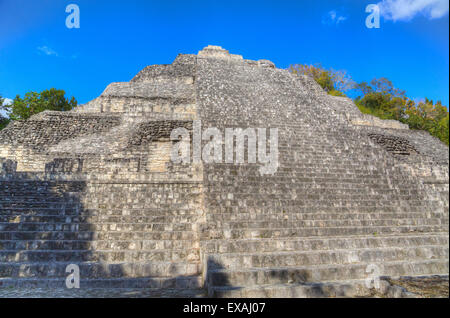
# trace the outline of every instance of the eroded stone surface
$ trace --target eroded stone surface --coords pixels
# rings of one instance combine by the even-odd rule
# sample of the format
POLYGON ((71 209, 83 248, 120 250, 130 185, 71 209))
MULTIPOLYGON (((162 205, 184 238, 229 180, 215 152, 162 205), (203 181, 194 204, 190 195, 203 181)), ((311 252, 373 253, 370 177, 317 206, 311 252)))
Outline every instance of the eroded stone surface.
POLYGON ((410 130, 398 121, 384 121, 361 114, 350 99, 327 95, 312 79, 277 68, 268 60, 250 61, 216 46, 208 46, 196 54, 180 54, 171 65, 149 65, 127 83, 112 83, 98 98, 69 112, 43 112, 24 122, 14 122, 0 132, 0 276, 3 288, 17 294, 26 287, 36 288, 25 295, 45 295, 39 289, 51 286, 64 290, 67 264, 78 264, 86 287, 113 298, 126 289, 142 291, 142 295, 159 289, 173 296, 207 291, 208 295, 222 297, 339 297, 368 295, 361 285, 369 275, 368 268, 376 268, 379 275, 389 277, 448 274, 448 147, 426 132, 410 130), (223 133, 225 128, 278 128, 279 167, 273 175, 260 175, 259 164, 198 163, 176 164, 169 159, 174 141, 169 139, 172 128, 184 127, 192 135, 194 120, 201 120, 203 129, 214 127, 223 133))

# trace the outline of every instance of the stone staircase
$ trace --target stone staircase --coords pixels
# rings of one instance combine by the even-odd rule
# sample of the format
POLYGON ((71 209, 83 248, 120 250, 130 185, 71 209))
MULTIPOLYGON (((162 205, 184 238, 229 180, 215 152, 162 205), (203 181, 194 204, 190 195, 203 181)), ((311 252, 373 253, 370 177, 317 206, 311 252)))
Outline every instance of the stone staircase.
POLYGON ((179 55, 171 65, 148 66, 127 83, 112 83, 98 98, 70 113, 44 112, 24 122, 12 124, 0 132, 0 295, 9 288, 63 290, 65 296, 113 296, 132 289, 149 296, 286 297, 348 297, 372 295, 365 282, 385 276, 449 275, 449 221, 448 148, 430 135, 406 129, 401 123, 376 120, 362 115, 349 99, 328 96, 312 79, 277 69, 269 60, 249 61, 215 46, 210 46, 196 55, 179 55), (193 120, 201 120, 203 128, 278 128, 279 167, 274 175, 260 175, 259 164, 198 163, 187 165, 172 163, 170 133, 174 127, 182 127, 193 133, 193 120), (73 264, 80 267, 80 290, 66 289, 67 266, 73 264))
MULTIPOLYGON (((180 196, 178 204, 168 202, 167 195, 161 194, 159 200, 166 200, 170 209, 139 208, 120 200, 107 203, 102 201, 98 192, 101 186, 88 188, 84 182, 38 181, 2 181, 0 187, 0 286, 4 288, 12 287, 65 288, 66 267, 72 263, 80 267, 81 289, 106 288, 158 290, 164 289, 166 293, 182 294, 184 292, 202 293, 201 273, 198 242, 193 227, 196 222, 195 210, 188 208, 180 196), (93 203, 91 197, 97 199, 93 203)), ((139 190, 135 190, 130 197, 142 195, 139 190)), ((189 200, 194 200, 194 193, 189 193, 189 200)))
POLYGON ((372 289, 367 287, 366 280, 372 277, 448 275, 449 265, 449 234, 448 184, 435 180, 435 195, 431 189, 400 169, 394 158, 387 158, 380 162, 369 158, 382 157, 383 149, 378 149, 369 144, 363 146, 357 142, 357 134, 348 132, 343 139, 326 133, 318 133, 302 138, 300 127, 297 132, 300 140, 316 140, 309 148, 307 142, 286 144, 280 141, 280 165, 276 175, 265 178, 256 175, 249 166, 233 167, 225 164, 206 167, 205 175, 221 176, 221 182, 207 182, 207 204, 209 211, 206 229, 203 233, 202 240, 206 266, 208 294, 215 297, 360 297, 370 295, 372 289), (291 151, 298 149, 297 155, 286 152, 290 145, 291 151), (355 154, 367 154, 367 158, 355 154))

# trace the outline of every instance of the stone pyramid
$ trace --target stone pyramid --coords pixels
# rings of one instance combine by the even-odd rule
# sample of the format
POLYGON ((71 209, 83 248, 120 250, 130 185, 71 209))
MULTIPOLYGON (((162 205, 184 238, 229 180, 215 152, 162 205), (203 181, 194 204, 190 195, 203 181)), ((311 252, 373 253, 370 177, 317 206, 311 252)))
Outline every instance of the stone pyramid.
POLYGON ((449 165, 448 147, 426 132, 411 130, 399 122, 381 120, 361 113, 350 99, 327 95, 311 78, 294 75, 266 60, 247 60, 216 46, 207 46, 196 55, 180 54, 171 65, 149 65, 127 83, 111 83, 98 98, 69 112, 43 112, 23 122, 13 122, 0 133, 0 291, 6 287, 59 289, 87 296, 94 290, 105 290, 108 297, 129 290, 139 290, 151 296, 167 295, 176 296, 203 295, 222 297, 270 297, 363 296, 369 294, 378 277, 448 275, 449 165), (175 163, 171 156, 175 142, 170 136, 175 128, 185 128, 191 135, 195 130, 195 122, 201 122, 202 129, 213 127, 222 132, 232 128, 255 128, 278 129, 277 170, 270 174, 260 174, 261 162, 239 162, 207 162, 175 163), (80 288, 66 289, 67 267, 76 264, 80 271, 80 288))

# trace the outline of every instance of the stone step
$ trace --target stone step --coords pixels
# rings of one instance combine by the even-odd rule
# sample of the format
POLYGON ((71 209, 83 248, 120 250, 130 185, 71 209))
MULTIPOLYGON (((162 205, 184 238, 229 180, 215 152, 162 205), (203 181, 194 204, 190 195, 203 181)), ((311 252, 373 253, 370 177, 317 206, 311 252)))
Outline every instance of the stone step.
MULTIPOLYGON (((289 214, 310 213, 314 212, 319 213, 376 213, 374 212, 383 213, 391 212, 401 213, 405 213, 409 212, 414 213, 421 213, 424 215, 431 213, 449 214, 449 207, 444 205, 439 207, 409 206, 399 204, 396 206, 376 206, 372 205, 360 206, 341 205, 337 206, 297 206, 289 204, 290 205, 283 206, 282 211, 280 207, 271 208, 262 206, 251 205, 244 201, 231 204, 231 202, 224 205, 209 204, 209 205, 214 211, 211 216, 218 214, 238 214, 242 213, 263 214, 276 214, 280 215, 289 214)), ((267 202, 269 201, 262 200, 260 202, 267 202)))
MULTIPOLYGON (((384 247, 395 246, 445 245, 448 245, 448 232, 441 232, 416 235, 390 235, 378 236, 372 235, 368 237, 364 236, 353 236, 324 238, 310 237, 295 238, 259 239, 211 240, 202 242, 202 249, 208 253, 231 253, 239 251, 257 251, 261 252, 282 251, 321 250, 344 248, 384 247)), ((110 240, 102 241, 80 240, 4 240, 0 242, 0 249, 5 250, 91 250, 99 249, 102 250, 142 250, 165 249, 183 249, 193 247, 198 247, 198 244, 190 240, 110 240)))
POLYGON ((143 223, 141 224, 158 223, 164 224, 171 223, 194 223, 198 217, 197 215, 177 215, 173 216, 169 215, 143 216, 134 215, 122 216, 105 215, 89 216, 75 216, 53 215, 24 215, 15 213, 10 215, 0 215, 0 224, 5 223, 55 223, 76 224, 74 223, 84 224, 124 223, 143 223))
MULTIPOLYGON (((424 205, 424 201, 427 203, 442 205, 443 200, 430 200, 424 197, 412 194, 407 195, 391 194, 377 194, 369 193, 365 194, 361 193, 348 194, 328 192, 320 189, 317 190, 318 193, 302 193, 302 191, 288 190, 284 191, 280 189, 278 191, 270 193, 259 193, 256 191, 253 193, 232 193, 233 198, 228 198, 223 193, 208 193, 209 198, 216 198, 220 200, 249 200, 257 198, 266 199, 273 199, 276 197, 280 200, 284 200, 291 201, 291 205, 294 204, 304 205, 303 203, 309 204, 314 201, 317 202, 325 203, 327 199, 339 202, 356 202, 359 204, 366 202, 378 202, 384 205, 393 205, 402 202, 408 202, 411 204, 419 203, 419 205, 424 205)), ((12 199, 6 200, 0 198, 0 208, 4 209, 11 208, 62 208, 71 209, 78 208, 89 209, 106 208, 110 207, 115 209, 122 208, 132 208, 140 205, 144 208, 152 207, 152 203, 144 204, 146 202, 135 202, 125 203, 120 200, 119 203, 111 204, 111 201, 99 201, 95 202, 79 201, 53 201, 49 200, 45 201, 28 200, 12 199)), ((166 205, 167 207, 180 208, 194 204, 194 201, 188 201, 175 204, 166 205)), ((330 205, 328 200, 326 206, 330 205)))
MULTIPOLYGON (((303 173, 297 173, 294 171, 284 174, 277 172, 277 173, 271 182, 280 182, 281 184, 295 181, 297 183, 311 184, 312 183, 324 187, 330 187, 331 184, 342 186, 350 184, 357 185, 375 186, 375 188, 393 189, 389 187, 389 183, 380 177, 376 176, 372 176, 351 174, 334 174, 322 173, 324 174, 311 173, 307 174, 303 173)), ((417 190, 418 187, 412 188, 408 186, 408 180, 403 180, 399 181, 390 179, 391 183, 400 188, 407 189, 412 191, 417 190)), ((236 183, 243 184, 249 184, 252 182, 252 178, 244 179, 244 175, 239 179, 235 180, 236 183)), ((227 181, 232 179, 224 179, 227 181)), ((298 186, 294 184, 294 188, 298 186)))
POLYGON ((202 249, 205 253, 213 254, 220 253, 230 253, 254 251, 261 252, 286 251, 304 251, 325 250, 370 248, 374 248, 403 246, 408 247, 412 246, 433 245, 449 246, 449 237, 448 232, 439 233, 416 235, 409 235, 373 236, 369 237, 361 236, 332 237, 328 238, 307 237, 301 238, 254 239, 216 240, 205 241, 201 243, 202 249))
POLYGON ((59 194, 69 192, 79 192, 83 190, 85 182, 83 181, 53 181, 31 180, 0 180, 0 191, 25 190, 30 191, 34 191, 37 193, 52 193, 59 194))
MULTIPOLYGON (((248 201, 253 202, 256 200, 275 200, 275 199, 287 201, 287 206, 316 206, 320 205, 327 206, 333 206, 332 203, 339 205, 343 204, 347 205, 349 204, 363 206, 369 202, 378 202, 378 206, 389 206, 394 204, 398 206, 408 206, 414 204, 417 200, 418 196, 380 195, 362 195, 364 194, 350 195, 320 194, 315 195, 309 194, 297 194, 290 192, 282 192, 284 193, 261 194, 234 194, 232 199, 223 198, 218 200, 230 201, 231 204, 237 205, 241 201, 248 201)), ((419 206, 426 206, 431 205, 435 207, 443 206, 443 201, 433 201, 424 199, 420 201, 419 206)))
MULTIPOLYGON (((364 188, 358 187, 350 188, 352 187, 342 188, 321 188, 317 187, 311 188, 304 188, 295 186, 287 186, 276 189, 277 190, 284 190, 285 187, 289 194, 290 193, 305 195, 324 195, 323 193, 333 194, 348 195, 391 195, 402 196, 417 195, 421 193, 418 190, 402 189, 375 188, 365 187, 364 188)), ((225 192, 213 189, 210 190, 212 191, 208 191, 208 195, 216 195, 217 198, 226 199, 228 194, 225 192)), ((251 189, 247 189, 239 189, 240 191, 233 191, 233 195, 251 195, 256 193, 251 192, 251 189), (248 190, 245 192, 243 191, 248 190)), ((260 194, 268 194, 272 193, 275 189, 269 188, 260 188, 258 192, 260 194)))
POLYGON ((3 298, 84 298, 161 298, 184 298, 188 299, 195 298, 203 298, 208 296, 204 289, 158 288, 91 288, 75 288, 69 289, 65 286, 60 288, 52 287, 44 288, 37 288, 30 286, 27 287, 25 282, 24 287, 8 288, 0 289, 0 297, 3 298))
MULTIPOLYGON (((270 213, 250 213, 246 212, 234 213, 216 213, 209 216, 214 222, 245 221, 286 221, 325 220, 370 220, 393 219, 411 219, 415 220, 428 219, 435 219, 448 220, 449 215, 444 213, 436 213, 430 212, 426 213, 410 212, 383 212, 373 213, 369 212, 365 213, 343 212, 338 214, 336 213, 310 213, 278 212, 274 211, 270 213)), ((26 214, 14 213, 9 215, 0 214, 0 223, 82 223, 96 224, 97 223, 186 223, 188 222, 195 223, 200 215, 150 215, 146 216, 138 215, 101 215, 87 216, 75 215, 75 216, 36 214, 26 214)))
MULTIPOLYGON (((368 194, 371 195, 399 195, 403 196, 412 195, 419 195, 424 193, 417 190, 417 187, 411 188, 406 185, 405 186, 397 185, 396 190, 389 188, 387 184, 383 184, 378 186, 370 183, 366 186, 362 186, 354 182, 348 182, 341 187, 337 187, 334 181, 333 186, 327 187, 328 183, 315 181, 313 185, 310 184, 309 179, 302 178, 303 183, 296 184, 292 185, 292 180, 299 181, 291 176, 285 179, 278 177, 276 181, 282 189, 284 187, 297 190, 301 194, 321 195, 316 191, 319 189, 326 193, 348 195, 368 194)), ((100 193, 92 195, 88 194, 76 194, 66 193, 60 196, 49 194, 40 194, 33 192, 28 193, 20 192, 12 193, 2 192, 0 198, 0 202, 54 202, 59 203, 66 202, 70 203, 79 202, 101 202, 111 198, 104 193, 100 195, 100 193)), ((193 194, 189 197, 183 197, 180 199, 191 199, 199 196, 200 194, 193 194)), ((130 193, 118 199, 127 198, 131 198, 132 193, 130 193)), ((249 182, 249 180, 234 180, 244 184, 249 182)), ((221 191, 211 191, 212 194, 221 194, 221 191)), ((448 190, 440 192, 445 194, 448 190)), ((335 179, 341 178, 342 182, 342 176, 335 179)), ((367 182, 366 178, 363 182, 367 182)), ((223 183, 225 186, 227 183, 223 183)))
MULTIPOLYGON (((298 284, 276 284, 262 285, 247 287, 210 287, 208 291, 208 296, 218 298, 351 298, 372 297, 372 293, 370 289, 366 287, 364 280, 356 280, 354 281, 329 282, 298 284)), ((413 294, 407 292, 399 287, 397 288, 383 285, 383 294, 390 298, 416 298, 413 294)))
POLYGON ((7 232, 3 230, 0 234, 0 240, 195 240, 197 237, 197 233, 190 231, 163 231, 141 232, 132 232, 128 231, 124 232, 104 232, 100 233, 96 232, 88 231, 83 232, 79 231, 72 232, 52 231, 25 232, 19 231, 7 232))
POLYGON ((131 215, 138 216, 159 216, 198 215, 197 209, 185 208, 186 209, 169 208, 161 207, 161 209, 152 209, 146 208, 142 209, 138 208, 116 209, 83 209, 79 207, 69 207, 57 208, 47 207, 41 208, 24 207, 20 208, 0 208, 0 215, 46 215, 51 216, 55 215, 64 216, 106 216, 104 215, 113 216, 127 216, 131 215))
MULTIPOLYGON (((214 218, 214 222, 210 222, 208 225, 208 229, 234 230, 243 229, 247 230, 254 229, 268 229, 291 228, 309 228, 338 227, 365 227, 378 226, 389 227, 401 226, 440 225, 448 225, 448 218, 422 218, 418 219, 409 218, 407 219, 387 219, 365 220, 299 220, 293 221, 289 220, 247 221, 218 222, 214 218)), ((2 225, 0 223, 0 230, 2 225)))
POLYGON ((318 213, 327 214, 345 214, 349 213, 353 214, 358 213, 420 213, 423 215, 428 215, 429 213, 448 214, 448 207, 442 211, 424 211, 423 206, 410 206, 406 208, 398 206, 376 206, 374 205, 362 207, 352 207, 338 206, 318 207, 314 206, 308 207, 302 207, 291 205, 283 206, 283 208, 267 207, 256 206, 248 207, 233 206, 219 206, 215 207, 214 213, 210 214, 213 216, 223 214, 232 215, 238 215, 248 213, 260 215, 277 214, 275 215, 294 214, 304 214, 309 213, 320 214, 318 213))
MULTIPOLYGON (((375 189, 389 189, 393 187, 387 182, 382 182, 376 179, 354 178, 309 178, 303 177, 302 175, 294 176, 292 174, 283 178, 279 176, 271 178, 268 182, 275 183, 281 187, 291 185, 292 187, 300 189, 305 188, 333 188, 331 187, 340 188, 364 188, 369 187, 375 189)), ((263 178, 257 177, 253 177, 247 176, 246 178, 239 179, 228 177, 224 177, 224 181, 220 182, 215 182, 214 184, 221 187, 225 187, 230 184, 236 183, 237 184, 252 184, 263 178)), ((405 190, 408 189, 416 190, 417 186, 412 186, 406 181, 403 183, 393 182, 397 187, 405 190)))
POLYGON ((35 202, 12 201, 7 202, 3 201, 4 202, 0 202, 0 209, 21 209, 25 208, 27 209, 40 208, 44 208, 61 209, 59 210, 68 209, 81 209, 81 203, 73 204, 75 203, 66 203, 62 201, 60 202, 51 202, 47 201, 35 202))
MULTIPOLYGON (((392 204, 382 206, 373 204, 364 206, 353 207, 349 206, 300 206, 288 204, 282 208, 268 207, 261 206, 257 207, 246 207, 218 205, 215 209, 214 214, 225 213, 232 213, 283 214, 283 211, 287 213, 337 213, 341 214, 346 213, 384 213, 386 212, 397 213, 448 213, 448 207, 442 212, 431 211, 425 212, 422 205, 411 205, 407 208, 392 204)), ((20 208, 0 208, 0 215, 15 215, 19 214, 26 215, 67 215, 88 216, 103 215, 120 216, 124 215, 155 216, 198 214, 199 209, 195 208, 179 208, 161 207, 161 209, 149 208, 119 208, 109 209, 103 208, 99 209, 97 208, 83 209, 79 207, 29 207, 25 206, 20 208)))
MULTIPOLYGON (((241 175, 237 173, 230 175, 229 171, 224 169, 220 175, 223 175, 223 179, 213 181, 212 176, 206 181, 212 182, 216 185, 225 186, 232 184, 233 181, 242 184, 250 184, 259 180, 263 180, 274 183, 281 187, 288 187, 289 185, 294 189, 301 189, 305 190, 310 189, 325 189, 331 191, 334 189, 351 189, 356 190, 361 189, 362 191, 370 189, 379 190, 383 193, 389 192, 394 193, 400 190, 409 191, 423 191, 418 186, 405 181, 400 183, 395 183, 396 187, 393 189, 389 182, 381 180, 367 179, 363 178, 359 179, 345 178, 343 181, 336 178, 318 180, 311 178, 305 178, 302 173, 296 173, 294 176, 292 171, 283 176, 278 175, 267 177, 258 176, 256 171, 254 175, 247 173, 241 175), (368 185, 360 184, 366 182, 368 185)), ((312 170, 316 168, 307 167, 306 170, 312 170)), ((241 191, 246 191, 243 187, 241 191)))
MULTIPOLYGON (((339 172, 330 172, 332 171, 324 172, 319 172, 312 170, 307 171, 307 169, 297 169, 290 166, 285 167, 281 166, 277 170, 276 178, 284 178, 284 177, 293 179, 300 178, 301 180, 305 180, 305 178, 316 180, 320 180, 325 182, 329 181, 334 182, 338 179, 342 182, 355 182, 359 181, 363 183, 378 182, 384 184, 386 181, 386 176, 382 174, 376 174, 368 172, 363 172, 359 173, 355 171, 339 172)), ((399 184, 405 184, 404 180, 400 180, 399 184)))
POLYGON ((267 221, 278 221, 283 220, 290 221, 313 220, 369 220, 392 219, 444 219, 448 219, 449 215, 445 213, 427 212, 429 213, 411 212, 379 212, 375 213, 371 212, 362 213, 354 212, 330 213, 317 212, 315 213, 292 213, 294 212, 251 213, 242 212, 240 213, 215 213, 210 216, 215 222, 236 221, 258 221, 262 220, 267 221))
POLYGON ((193 231, 194 224, 190 223, 98 223, 94 224, 86 223, 28 223, 21 222, 19 223, 0 223, 0 232, 35 232, 44 231, 49 232, 49 231, 72 232, 78 231, 82 232, 89 231, 93 231, 98 233, 105 232, 120 232, 133 231, 142 232, 149 231, 147 232, 156 231, 193 231))
POLYGON ((190 276, 196 276, 201 274, 201 265, 197 263, 175 262, 135 262, 129 263, 123 262, 119 263, 89 262, 54 262, 50 263, 46 262, 0 262, 0 277, 7 278, 64 278, 68 276, 66 269, 68 265, 74 264, 79 266, 80 272, 80 278, 84 279, 93 278, 117 278, 130 277, 134 278, 141 277, 167 277, 190 276))
MULTIPOLYGON (((311 228, 338 227, 351 227, 388 226, 393 227, 398 226, 443 225, 448 225, 448 219, 442 218, 423 219, 389 219, 367 220, 300 220, 294 221, 286 220, 239 222, 211 222, 207 225, 209 230, 218 230, 261 229, 298 228, 302 229, 311 228)), ((162 223, 92 223, 42 223, 34 222, 4 223, 0 223, 0 231, 6 232, 17 231, 27 232, 48 231, 67 231, 71 232, 78 231, 94 231, 100 233, 104 232, 147 231, 191 231, 195 230, 196 225, 191 223, 178 223, 174 222, 162 223)))
MULTIPOLYGON (((127 289, 132 288, 145 289, 160 288, 164 290, 160 293, 171 295, 172 292, 176 294, 182 290, 203 289, 202 276, 181 276, 171 278, 157 277, 133 278, 115 278, 93 279, 84 279, 80 276, 80 289, 94 289, 98 288, 117 289, 127 289)), ((45 289, 46 288, 52 289, 61 288, 71 291, 71 289, 67 289, 66 284, 66 277, 62 277, 60 278, 0 278, 0 284, 3 289, 14 288, 25 288, 29 290, 33 288, 45 289)), ((111 294, 115 292, 110 290, 110 293, 105 297, 111 297, 111 294)), ((91 292, 95 295, 95 291, 91 292)))
MULTIPOLYGON (((348 174, 365 175, 381 177, 384 177, 384 175, 375 170, 376 171, 357 165, 353 166, 317 166, 316 168, 312 169, 309 167, 306 168, 301 166, 287 167, 280 167, 276 170, 286 174, 290 171, 299 174, 308 174, 313 172, 317 174, 348 174)), ((284 157, 287 159, 295 158, 297 156, 293 155, 289 157, 284 157)))
MULTIPOLYGON (((122 199, 133 198, 137 195, 146 194, 142 191, 136 192, 129 191, 121 195, 102 192, 96 193, 66 193, 58 195, 54 195, 51 193, 42 193, 18 191, 12 192, 2 192, 0 198, 0 202, 16 201, 21 202, 48 202, 46 201, 55 202, 79 202, 100 201, 112 198, 122 199)), ((166 194, 166 196, 158 196, 159 199, 180 199, 182 200, 195 198, 199 196, 200 192, 198 193, 192 193, 181 195, 177 193, 175 198, 173 195, 166 194)), ((156 198, 151 196, 153 190, 148 190, 150 196, 142 199, 146 200, 156 198)))
POLYGON ((292 238, 297 237, 307 237, 316 236, 325 237, 351 235, 372 235, 374 236, 383 234, 420 233, 445 232, 449 226, 437 225, 435 226, 401 226, 391 227, 387 226, 355 227, 340 227, 306 228, 290 228, 268 229, 215 230, 206 231, 200 234, 203 239, 234 239, 257 238, 273 238, 288 237, 292 238))
MULTIPOLYGON (((239 188, 230 192, 241 195, 264 194, 278 193, 285 194, 284 191, 288 194, 294 193, 298 195, 302 195, 306 196, 310 195, 314 197, 328 195, 335 195, 343 197, 348 197, 365 195, 377 197, 384 196, 390 198, 402 198, 409 199, 411 195, 416 197, 420 196, 425 197, 425 192, 414 189, 405 188, 401 187, 394 189, 387 187, 379 187, 370 185, 364 186, 327 187, 326 184, 317 183, 313 186, 306 186, 303 184, 292 184, 295 179, 290 182, 292 183, 277 181, 277 188, 239 188)), ((208 193, 208 195, 215 195, 219 197, 226 198, 227 193, 216 189, 211 189, 208 193)), ((242 182, 241 184, 246 184, 246 182, 242 182)), ((227 185, 225 182, 224 187, 227 185)))
POLYGON ((273 284, 302 283, 315 282, 338 281, 353 279, 366 279, 371 277, 386 276, 395 277, 399 276, 434 275, 439 274, 448 275, 449 267, 449 263, 448 259, 418 260, 412 261, 386 261, 371 263, 343 264, 319 265, 306 266, 286 267, 231 269, 233 270, 221 269, 214 269, 208 270, 208 282, 209 286, 252 286, 273 284))
POLYGON ((134 251, 120 250, 121 251, 113 250, 68 250, 70 251, 62 250, 0 250, 0 262, 67 262, 71 261, 84 262, 136 262, 152 261, 161 262, 170 261, 174 262, 191 261, 199 261, 199 250, 190 248, 183 250, 153 250, 149 251, 145 250, 134 251))
POLYGON ((429 246, 425 245, 423 246, 393 247, 371 248, 331 250, 298 251, 276 252, 269 252, 261 253, 257 252, 217 254, 208 254, 209 268, 215 269, 214 264, 225 269, 256 268, 262 267, 269 268, 278 267, 301 266, 317 265, 336 264, 373 263, 384 261, 397 261, 406 260, 411 261, 425 259, 443 259, 448 258, 449 252, 448 246, 443 246, 435 245, 429 246))
POLYGON ((134 251, 145 250, 149 251, 154 250, 181 250, 195 248, 199 248, 199 243, 191 240, 104 240, 100 241, 82 240, 2 240, 0 243, 0 250, 84 250, 127 250, 134 251))
MULTIPOLYGON (((15 201, 4 201, 0 202, 0 209, 19 209, 24 208, 28 209, 35 208, 42 208, 65 209, 88 209, 92 208, 97 209, 107 209, 111 208, 115 209, 122 208, 149 208, 153 207, 158 208, 154 202, 138 202, 126 203, 126 201, 121 201, 119 200, 114 203, 110 203, 115 201, 110 201, 91 203, 88 204, 79 202, 77 203, 70 203, 54 201, 54 202, 49 201, 31 202, 25 202, 19 200, 15 201)), ((161 204, 161 208, 186 209, 196 207, 194 203, 181 202, 174 204, 161 204)))
MULTIPOLYGON (((311 200, 286 200, 287 207, 291 206, 304 207, 321 207, 323 208, 340 206, 345 207, 351 207, 355 208, 372 206, 377 207, 382 209, 385 206, 389 207, 393 206, 393 202, 389 200, 355 200, 331 201, 323 199, 321 200, 311 200)), ((412 206, 418 206, 423 207, 423 210, 433 212, 433 209, 438 209, 444 206, 442 201, 425 201, 411 200, 409 201, 398 201, 394 206, 401 208, 407 209, 412 206)), ((220 206, 219 201, 212 201, 212 199, 209 203, 210 207, 220 206)), ((276 197, 274 194, 272 199, 269 197, 265 197, 264 201, 272 201, 276 197)), ((247 199, 251 202, 255 202, 255 198, 251 199, 247 199)))
POLYGON ((33 192, 27 193, 21 192, 11 193, 7 193, 3 192, 0 197, 0 203, 7 202, 51 202, 62 203, 66 202, 69 203, 80 202, 80 197, 72 195, 67 193, 63 195, 58 196, 49 194, 40 194, 33 192))
MULTIPOLYGON (((67 213, 82 213, 91 214, 88 211, 96 210, 103 211, 103 214, 107 214, 109 210, 131 210, 146 209, 153 210, 157 208, 156 204, 150 204, 145 207, 135 204, 124 204, 112 206, 108 206, 101 204, 88 206, 80 205, 48 204, 39 204, 39 205, 31 203, 19 203, 17 204, 5 204, 0 207, 0 214, 5 214, 4 210, 5 211, 28 211, 50 209, 62 211, 67 211, 67 213)), ((161 204, 161 211, 166 211, 173 208, 174 213, 186 211, 198 210, 199 206, 196 204, 190 204, 170 205, 161 204)))
MULTIPOLYGON (((348 158, 344 161, 333 162, 337 157, 329 156, 310 156, 305 153, 301 153, 293 154, 289 156, 280 152, 279 157, 279 165, 277 173, 274 177, 296 176, 307 175, 319 175, 324 174, 335 175, 354 175, 360 177, 366 177, 374 179, 378 179, 382 182, 386 182, 387 177, 385 168, 378 166, 374 166, 373 162, 369 163, 367 167, 360 163, 350 164, 352 159, 348 158)), ((213 168, 215 172, 235 171, 237 176, 241 176, 246 173, 250 175, 256 171, 256 167, 246 163, 238 167, 232 167, 229 163, 215 164, 213 168)), ((411 176, 398 169, 392 169, 389 175, 395 180, 404 181, 411 178, 411 176)))

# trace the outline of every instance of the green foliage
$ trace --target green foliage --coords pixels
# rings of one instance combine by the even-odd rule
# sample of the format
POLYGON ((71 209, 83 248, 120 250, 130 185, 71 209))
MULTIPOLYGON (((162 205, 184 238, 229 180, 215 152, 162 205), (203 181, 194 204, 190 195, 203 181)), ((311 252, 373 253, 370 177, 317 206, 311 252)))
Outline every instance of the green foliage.
POLYGON ((9 124, 10 120, 0 115, 0 130, 1 130, 7 126, 9 124))
POLYGON ((378 79, 373 79, 370 84, 363 82, 355 85, 355 90, 361 94, 354 100, 360 109, 364 109, 365 112, 375 115, 383 119, 389 119, 402 120, 405 116, 406 107, 412 102, 405 96, 405 92, 395 88, 391 81, 386 78, 382 78, 378 79))
POLYGON ((45 90, 40 93, 34 92, 29 92, 25 94, 24 99, 17 95, 12 104, 3 107, 8 113, 11 120, 25 120, 36 114, 37 114, 45 110, 60 111, 67 111, 72 109, 77 106, 77 102, 73 96, 70 100, 65 98, 65 91, 52 88, 49 90, 45 90))
POLYGON ((7 126, 10 121, 9 119, 4 117, 1 114, 0 116, 0 130, 1 130, 7 126))
POLYGON ((391 119, 388 115, 383 112, 376 109, 371 109, 366 107, 362 105, 356 101, 357 102, 355 102, 360 111, 364 114, 367 114, 375 116, 382 119, 391 119))
POLYGON ((449 146, 449 113, 446 107, 439 101, 434 104, 432 100, 425 99, 417 104, 411 105, 406 109, 406 118, 402 121, 409 125, 413 129, 425 130, 445 143, 449 146))
POLYGON ((336 90, 332 89, 334 90, 329 91, 328 94, 334 96, 344 97, 346 96, 343 92, 336 90))
POLYGON ((448 123, 449 113, 446 107, 442 105, 440 101, 435 104, 431 100, 427 100, 417 103, 406 97, 405 92, 395 88, 391 81, 385 78, 373 79, 369 85, 367 82, 362 82, 356 85, 355 89, 360 92, 360 96, 355 99, 355 103, 362 113, 373 115, 382 119, 391 119, 398 120, 408 125, 412 129, 425 130, 445 143, 449 146, 449 138, 448 123))
POLYGON ((311 65, 297 64, 295 65, 291 65, 289 69, 292 73, 300 75, 306 75, 311 77, 329 94, 335 96, 345 96, 345 92, 353 88, 354 83, 350 76, 348 75, 346 71, 338 71, 331 69, 327 70, 320 65, 311 65))
POLYGON ((353 90, 358 96, 353 100, 362 113, 372 115, 384 119, 392 119, 397 120, 409 125, 410 129, 416 129, 428 131, 432 135, 449 145, 449 114, 448 109, 439 102, 435 104, 430 100, 426 99, 417 103, 407 97, 405 91, 396 88, 390 80, 384 77, 367 82, 354 83, 346 71, 327 70, 320 65, 313 65, 298 64, 290 66, 289 71, 295 74, 311 76, 328 94, 335 96, 346 96, 346 91, 353 90))
POLYGON ((449 114, 447 113, 446 117, 441 119, 441 122, 440 120, 435 134, 435 136, 448 145, 449 145, 449 114))

